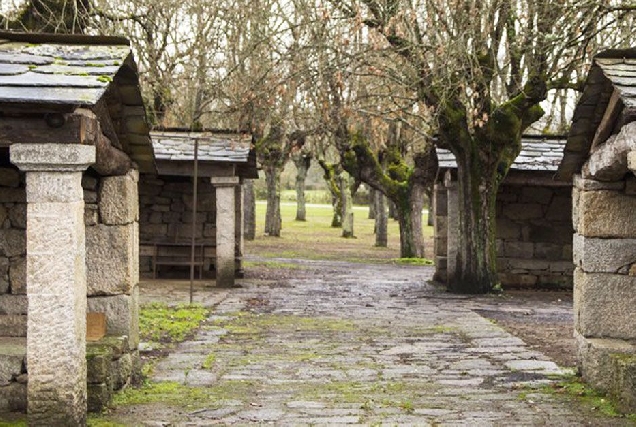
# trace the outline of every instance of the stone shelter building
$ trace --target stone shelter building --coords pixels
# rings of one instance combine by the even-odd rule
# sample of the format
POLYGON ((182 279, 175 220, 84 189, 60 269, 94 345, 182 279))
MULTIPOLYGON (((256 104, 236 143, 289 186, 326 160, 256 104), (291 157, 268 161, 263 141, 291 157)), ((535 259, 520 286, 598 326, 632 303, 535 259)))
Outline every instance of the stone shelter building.
MULTIPOLYGON (((565 139, 558 137, 536 136, 523 136, 522 149, 499 188, 496 211, 496 235, 498 276, 503 287, 552 288, 572 288, 572 267, 571 183, 554 180, 554 175, 562 158, 565 139)), ((456 180, 456 165, 454 156, 449 150, 437 149, 439 168, 433 199, 435 280, 445 283, 454 273, 454 260, 457 255, 458 187, 456 180)))
POLYGON ((128 42, 122 38, 0 32, 0 409, 27 409, 29 423, 35 425, 85 425, 87 408, 98 409, 114 390, 126 385, 134 374, 138 358, 138 176, 156 171, 138 80, 137 70, 128 42), (97 341, 87 343, 87 317, 90 338, 97 341))
POLYGON ((235 275, 242 273, 243 237, 243 205, 242 186, 244 179, 258 178, 255 153, 252 146, 251 136, 244 133, 228 131, 213 131, 191 132, 182 130, 151 131, 152 143, 158 172, 142 174, 140 178, 140 268, 142 273, 154 277, 169 269, 177 267, 188 267, 193 260, 200 277, 214 270, 217 286, 226 287, 235 286, 235 275), (194 261, 191 254, 193 236, 195 244, 194 261))
POLYGON ((562 161, 558 170, 558 178, 573 184, 574 265, 574 301, 575 335, 578 345, 579 369, 585 381, 617 397, 626 411, 636 411, 636 176, 636 49, 606 51, 596 56, 589 72, 583 93, 575 110, 562 161))

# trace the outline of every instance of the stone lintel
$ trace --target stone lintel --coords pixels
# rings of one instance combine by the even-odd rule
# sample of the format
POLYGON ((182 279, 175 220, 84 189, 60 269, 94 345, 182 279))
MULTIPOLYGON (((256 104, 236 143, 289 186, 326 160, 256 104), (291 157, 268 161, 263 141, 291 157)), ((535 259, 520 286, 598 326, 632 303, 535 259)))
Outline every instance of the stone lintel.
POLYGON ((624 190, 625 182, 621 180, 612 182, 600 181, 595 180, 587 178, 584 178, 578 174, 574 176, 574 184, 575 188, 586 191, 610 190, 619 191, 624 190))
POLYGON ((236 186, 240 184, 240 178, 237 176, 232 176, 230 177, 211 177, 211 182, 215 187, 232 186, 236 186))
POLYGON ((95 161, 96 155, 96 150, 94 146, 75 144, 15 144, 10 146, 10 154, 11 162, 17 166, 23 171, 48 171, 52 172, 57 171, 66 171, 70 172, 77 171, 83 171, 95 161))

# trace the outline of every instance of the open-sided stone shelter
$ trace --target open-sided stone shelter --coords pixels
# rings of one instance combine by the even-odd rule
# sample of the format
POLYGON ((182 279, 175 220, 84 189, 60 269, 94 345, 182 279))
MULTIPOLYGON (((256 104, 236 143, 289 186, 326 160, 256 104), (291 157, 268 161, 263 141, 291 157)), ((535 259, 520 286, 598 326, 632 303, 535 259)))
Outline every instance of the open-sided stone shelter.
MULTIPOLYGON (((522 149, 497 193, 496 224, 497 262, 499 279, 503 287, 554 288, 572 288, 572 267, 571 183, 554 180, 554 175, 563 155, 564 139, 557 137, 535 136, 523 136, 522 149)), ((454 273, 454 260, 457 254, 458 189, 456 179, 456 163, 453 155, 449 150, 438 149, 439 173, 434 188, 433 213, 434 217, 434 232, 435 280, 445 283, 454 273)))
POLYGON ((558 178, 574 184, 573 194, 574 260, 576 268, 574 276, 574 300, 575 334, 578 344, 579 369, 584 379, 596 387, 614 395, 628 411, 636 411, 636 177, 636 49, 607 51, 596 57, 589 72, 584 90, 575 111, 562 162, 558 170, 558 178))
POLYGON ((244 179, 258 178, 255 155, 250 135, 238 132, 217 131, 190 132, 182 130, 152 131, 152 141, 157 167, 157 173, 142 174, 140 178, 140 251, 141 272, 156 278, 161 271, 176 267, 188 267, 192 261, 191 250, 193 236, 195 245, 194 263, 200 277, 214 270, 216 286, 229 287, 234 285, 235 276, 242 273, 243 237, 243 207, 242 185, 244 179), (196 175, 196 189, 192 181, 196 175))
POLYGON ((0 37, 0 336, 0 408, 20 409, 27 405, 29 423, 35 425, 81 425, 85 423, 87 407, 95 409, 116 389, 128 383, 134 374, 138 352, 138 175, 156 170, 138 80, 137 71, 128 42, 122 38, 25 34, 1 32, 0 37), (97 321, 96 342, 87 344, 87 312, 98 314, 97 318, 105 321, 105 337, 101 338, 97 321))

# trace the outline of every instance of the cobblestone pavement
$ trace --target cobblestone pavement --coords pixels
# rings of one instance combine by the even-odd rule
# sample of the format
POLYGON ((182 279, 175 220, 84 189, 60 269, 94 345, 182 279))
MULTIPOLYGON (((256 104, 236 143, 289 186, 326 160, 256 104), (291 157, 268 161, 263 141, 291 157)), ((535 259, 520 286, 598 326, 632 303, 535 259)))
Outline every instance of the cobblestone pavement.
MULTIPOLYGON (((454 426, 544 425, 557 426, 595 425, 629 425, 625 419, 604 418, 555 393, 545 392, 546 386, 564 375, 564 370, 473 310, 484 307, 483 300, 448 294, 427 284, 433 271, 429 268, 350 264, 317 261, 304 263, 283 280, 243 279, 241 288, 212 292, 199 291, 194 299, 215 306, 212 315, 195 339, 182 344, 156 366, 152 381, 176 381, 195 387, 209 387, 210 403, 201 408, 175 411, 131 412, 129 421, 146 425, 244 425, 259 424, 290 425, 381 425, 454 426)), ((144 299, 183 300, 183 293, 158 291, 143 287, 144 299)))

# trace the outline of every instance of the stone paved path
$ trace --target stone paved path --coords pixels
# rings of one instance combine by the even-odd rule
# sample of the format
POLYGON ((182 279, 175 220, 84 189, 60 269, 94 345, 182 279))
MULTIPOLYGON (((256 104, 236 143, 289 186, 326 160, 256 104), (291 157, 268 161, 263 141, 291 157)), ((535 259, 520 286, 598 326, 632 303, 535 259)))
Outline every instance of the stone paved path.
POLYGON ((559 426, 596 425, 628 425, 625 420, 599 418, 556 395, 542 392, 542 386, 556 380, 564 372, 543 355, 529 349, 523 342, 473 311, 476 305, 474 299, 446 294, 425 283, 433 273, 430 268, 357 265, 332 262, 310 262, 282 281, 244 281, 244 287, 210 295, 199 294, 207 303, 218 302, 213 314, 195 340, 184 343, 156 366, 152 381, 177 381, 193 386, 209 387, 210 403, 203 408, 177 412, 164 411, 137 421, 147 425, 245 425, 258 424, 289 425, 381 425, 456 426, 542 425, 559 426))

